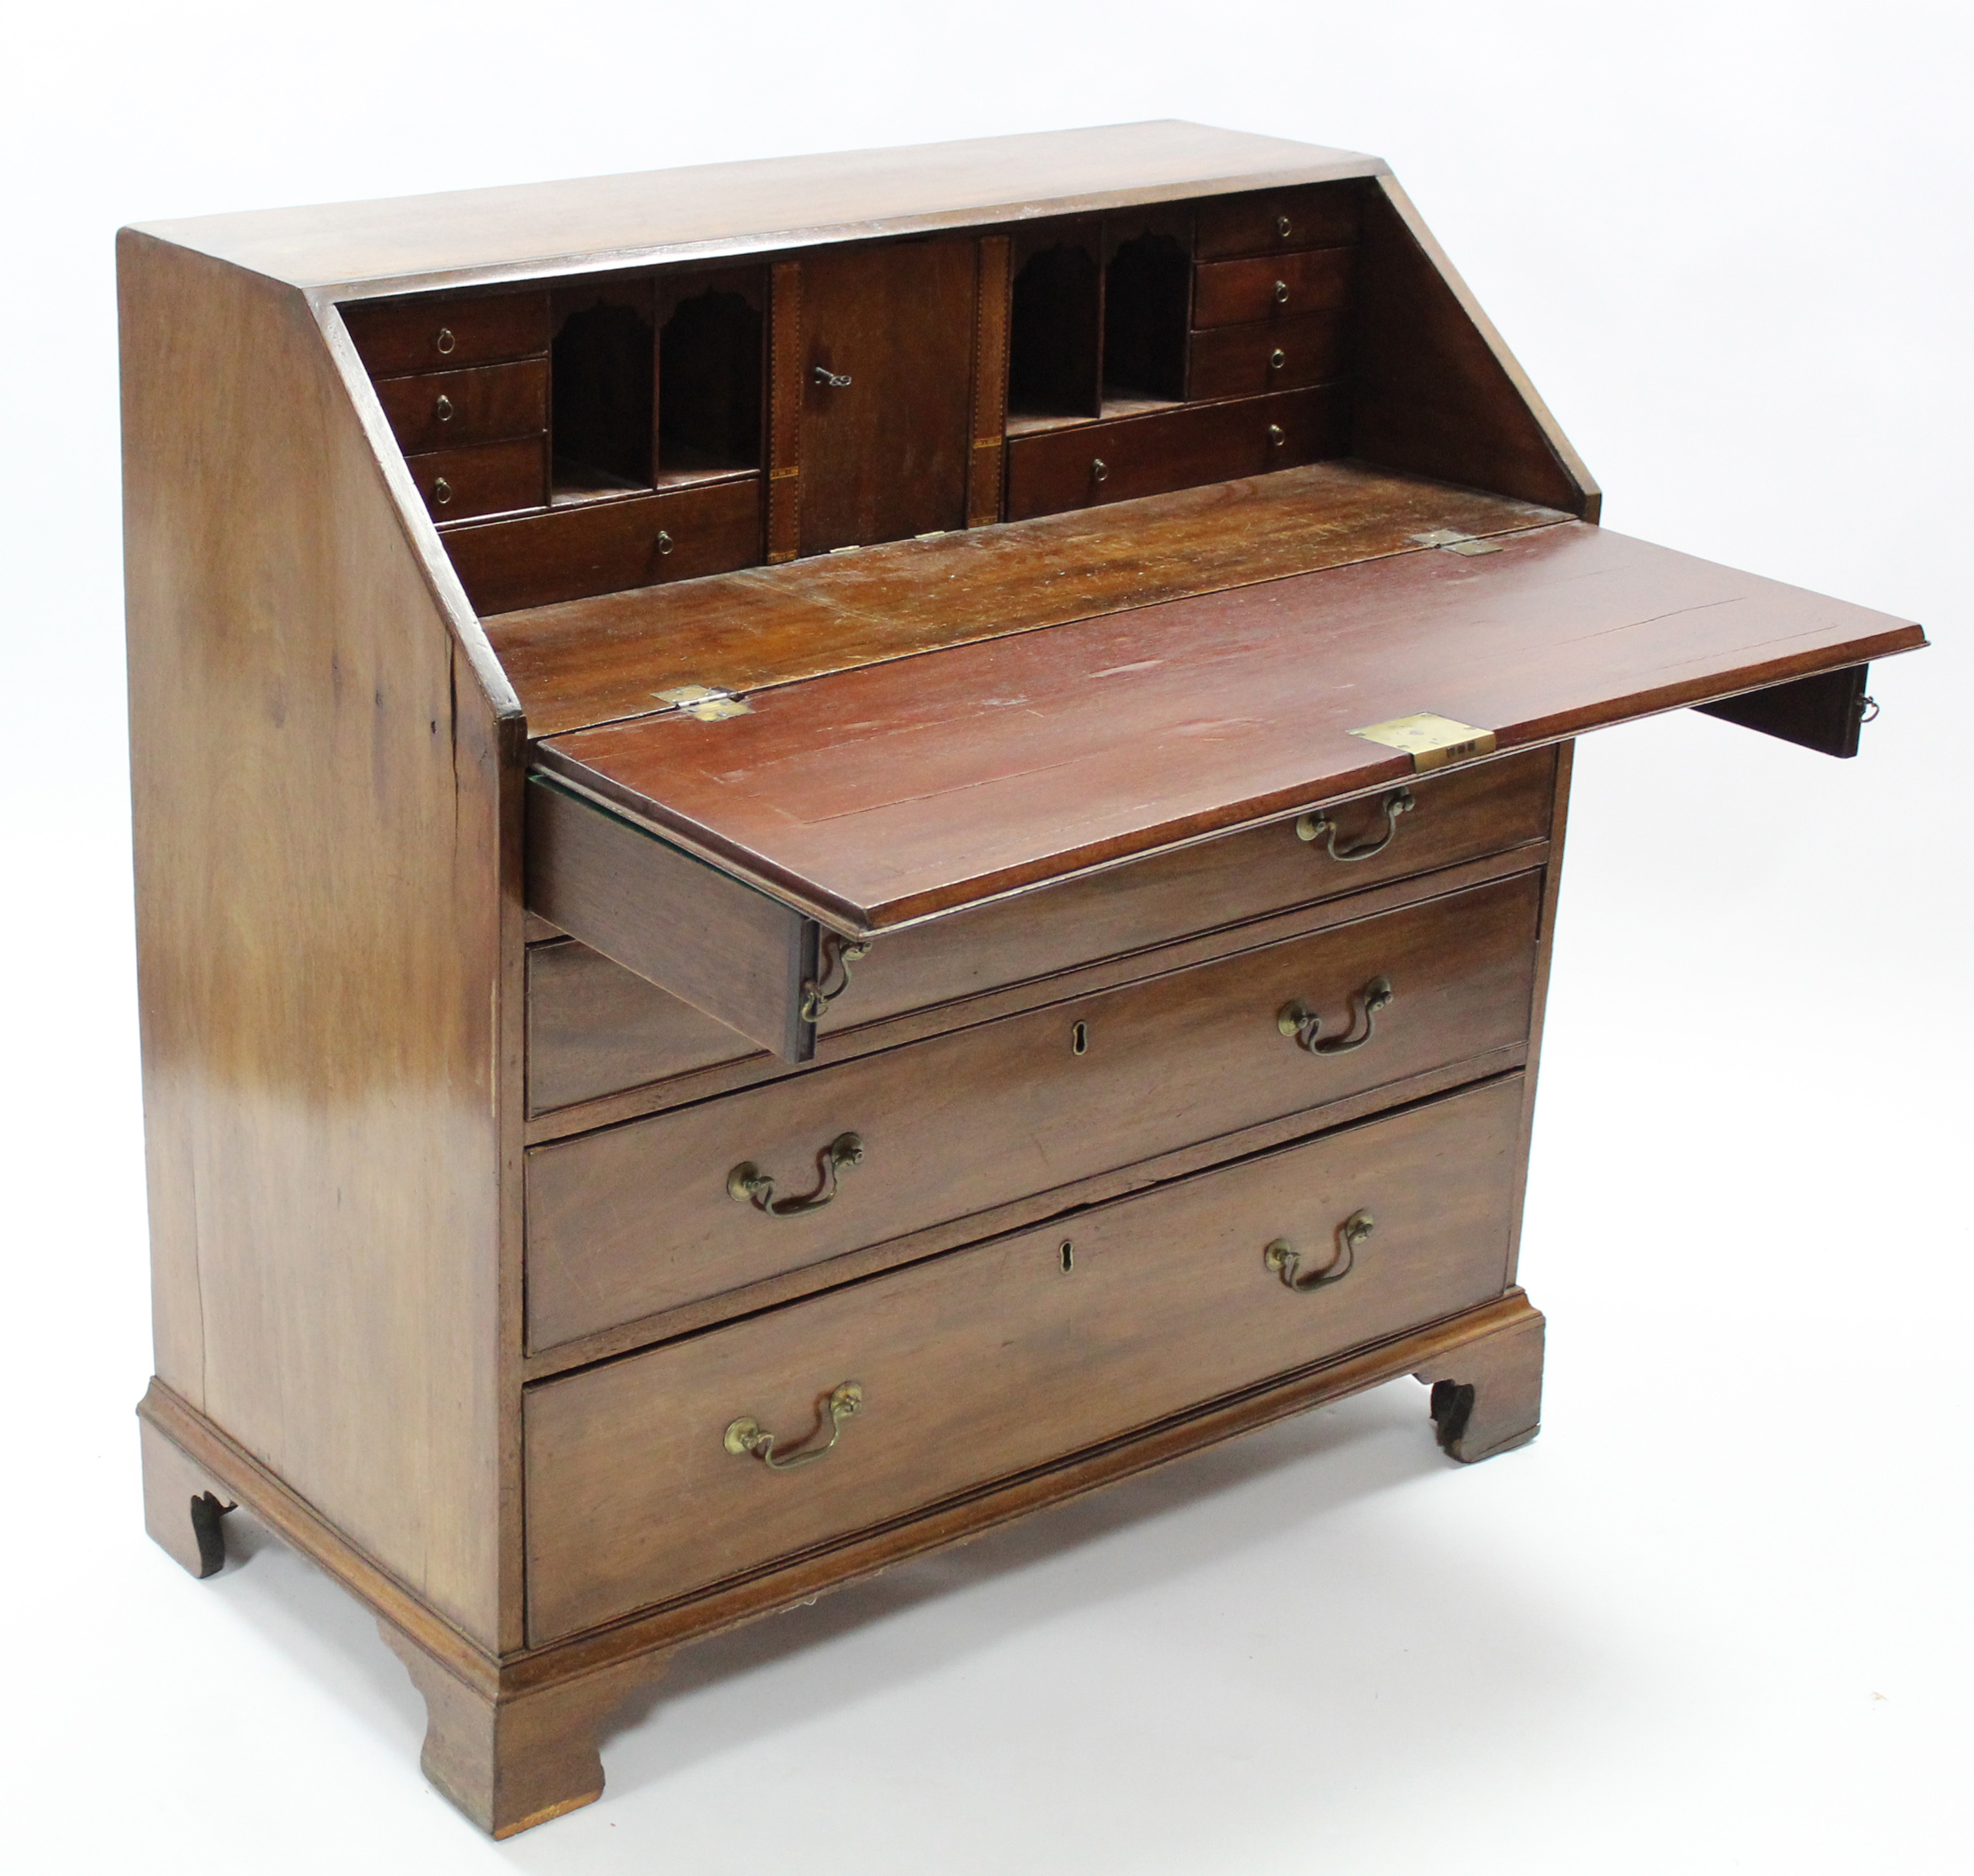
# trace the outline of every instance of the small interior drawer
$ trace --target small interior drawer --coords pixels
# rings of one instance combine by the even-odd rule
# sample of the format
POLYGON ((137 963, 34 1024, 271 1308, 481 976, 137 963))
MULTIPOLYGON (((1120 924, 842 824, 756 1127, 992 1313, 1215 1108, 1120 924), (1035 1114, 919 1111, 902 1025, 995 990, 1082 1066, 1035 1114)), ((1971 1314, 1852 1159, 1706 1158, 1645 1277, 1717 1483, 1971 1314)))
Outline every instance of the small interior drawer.
MULTIPOLYGON (((819 1025, 824 1036, 1220 929, 1290 908, 1544 840, 1550 831, 1556 752, 1541 748, 1413 782, 1333 809, 1333 844, 1326 829, 1307 841, 1289 820, 1243 831, 880 938, 852 968, 819 1025), (1415 806, 1388 816, 1385 805, 1402 791, 1415 806)), ((529 1109, 535 1114, 744 1057, 754 1051, 745 1037, 585 945, 568 940, 530 950, 527 995, 529 1109)))
POLYGON ((1207 262, 1195 268, 1192 324, 1200 329, 1268 320, 1284 320, 1311 312, 1341 308, 1349 303, 1356 249, 1340 245, 1256 258, 1207 262))
POLYGON ((1214 197, 1202 201, 1198 209, 1196 253, 1200 260, 1354 242, 1358 237, 1361 182, 1344 182, 1214 197))
POLYGON ((526 1179, 529 1339, 537 1351, 1102 1172, 1520 1043, 1527 1037, 1541 878, 1539 870, 1360 921, 753 1087, 654 1117, 531 1149, 526 1179), (744 1165, 772 1179, 780 1213, 735 1185, 744 1165), (1280 1023, 1288 1005, 1303 1005, 1319 1023, 1303 1040, 1280 1023), (860 1143, 857 1164, 831 1171, 831 1145, 850 1135, 860 1143), (824 1202, 785 1207, 813 1189, 824 1202))
POLYGON ((1189 396, 1199 400, 1244 397, 1317 384, 1340 377, 1345 368, 1347 344, 1346 314, 1341 309, 1313 313, 1279 321, 1196 330, 1189 336, 1189 396))
POLYGON ((442 522, 544 505, 546 494, 546 439, 537 436, 410 457, 406 459, 415 484, 434 520, 442 522))
POLYGON ((1492 1299, 1505 1284, 1522 1106, 1522 1077, 1515 1074, 1423 1106, 1151 1191, 530 1389, 524 1403, 529 1641, 538 1645, 1105 1442, 1241 1388, 1492 1299), (745 1449, 743 1419, 773 1436, 776 1455, 837 1443, 812 1463, 775 1471, 745 1449), (1293 1251, 1297 1280, 1334 1270, 1333 1279, 1298 1292, 1268 1259, 1274 1244, 1293 1251), (857 1411, 837 1424, 824 1404, 846 1385, 858 1389, 857 1411))
POLYGON ((460 298, 369 301, 346 305, 340 309, 356 351, 373 378, 496 362, 545 353, 549 344, 549 299, 545 290, 534 290, 460 298))
POLYGON ((1007 514, 1010 521, 1257 474, 1341 454, 1347 436, 1347 406, 1341 386, 1319 386, 1227 402, 1180 405, 1151 413, 1086 424, 1010 439, 1007 447, 1007 514))
POLYGON ((445 545, 476 612, 487 616, 728 571, 756 563, 761 557, 761 486, 759 475, 743 475, 729 481, 582 505, 448 532, 445 545))
POLYGON ((401 449, 409 455, 542 434, 547 426, 548 370, 545 359, 529 359, 503 364, 386 379, 375 387, 401 449))

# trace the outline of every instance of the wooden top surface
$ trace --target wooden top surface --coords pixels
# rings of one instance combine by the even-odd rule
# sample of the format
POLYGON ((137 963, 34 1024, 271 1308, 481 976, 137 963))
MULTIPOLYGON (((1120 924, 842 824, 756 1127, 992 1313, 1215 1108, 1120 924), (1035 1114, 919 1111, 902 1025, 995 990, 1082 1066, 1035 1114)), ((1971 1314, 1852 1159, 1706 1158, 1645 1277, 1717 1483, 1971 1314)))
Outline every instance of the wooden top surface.
POLYGON ((692 683, 740 693, 885 660, 1417 548, 1413 535, 1444 529, 1489 536, 1565 519, 1553 509, 1351 464, 1325 463, 1091 509, 514 612, 486 620, 486 631, 537 737, 666 709, 656 693, 692 683))
POLYGON ((983 224, 1137 203, 1383 171, 1381 161, 1355 153, 1171 120, 826 155, 696 166, 627 175, 282 210, 257 211, 141 225, 141 232, 306 288, 394 291, 666 258, 800 246, 812 242, 983 224))
POLYGON ((1917 625, 1569 521, 1504 537, 1500 552, 1472 558, 1429 550, 1329 568, 819 677, 761 692, 749 714, 710 722, 673 713, 579 731, 537 744, 537 762, 657 832, 850 933, 886 928, 1405 778, 1412 760, 1349 731, 1427 710, 1496 732, 1504 751, 1924 645, 1917 625))

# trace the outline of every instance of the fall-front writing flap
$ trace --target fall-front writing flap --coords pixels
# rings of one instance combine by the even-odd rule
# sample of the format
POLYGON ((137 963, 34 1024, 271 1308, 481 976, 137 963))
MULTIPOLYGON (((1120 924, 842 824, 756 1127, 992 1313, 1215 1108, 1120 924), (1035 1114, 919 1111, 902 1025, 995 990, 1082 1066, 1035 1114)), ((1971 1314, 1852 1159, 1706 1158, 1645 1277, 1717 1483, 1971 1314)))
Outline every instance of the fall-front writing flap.
POLYGON ((1379 786, 1453 751, 1467 760, 1922 647, 1920 628, 1881 614, 1572 521, 1499 537, 1477 552, 1429 547, 753 691, 742 711, 685 708, 549 738, 536 750, 539 767, 664 838, 846 933, 878 931, 1379 786), (1377 741, 1359 732, 1421 716, 1442 718, 1478 735, 1397 734, 1377 741))

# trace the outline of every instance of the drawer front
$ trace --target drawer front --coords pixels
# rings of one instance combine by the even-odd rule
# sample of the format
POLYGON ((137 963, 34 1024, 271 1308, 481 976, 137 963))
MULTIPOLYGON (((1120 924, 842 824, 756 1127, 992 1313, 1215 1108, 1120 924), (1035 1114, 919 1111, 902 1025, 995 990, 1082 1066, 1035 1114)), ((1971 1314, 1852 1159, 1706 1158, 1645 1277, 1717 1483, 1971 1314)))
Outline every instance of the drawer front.
POLYGON ((1533 871, 1348 926, 766 1084, 665 1115, 531 1149, 527 1176, 529 1329, 537 1349, 720 1293, 856 1249, 1526 1040, 1541 875, 1533 871), (1279 1029, 1278 1014, 1293 1002, 1318 1014, 1322 1045, 1371 1036, 1346 1053, 1315 1053, 1279 1029), (776 1216, 736 1189, 744 1165, 773 1180, 776 1204, 834 1191, 825 1202, 776 1216), (849 1133, 861 1142, 861 1162, 828 1173, 832 1144, 849 1133), (1380 978, 1391 987, 1391 1005, 1367 1020, 1366 997, 1380 978))
MULTIPOLYGON (((820 1028, 824 1035, 1158 945, 1548 838, 1556 771, 1555 751, 1538 749, 1406 784, 1415 807, 1388 820, 1382 809, 1393 789, 1333 810, 1336 847, 1345 855, 1387 841, 1377 852, 1355 860, 1333 860, 1326 834, 1305 842, 1289 821, 1236 834, 880 939, 855 967, 820 1028)), ((530 950, 528 993, 529 1106, 537 1113, 737 1059, 753 1052, 734 1031, 586 947, 570 942, 530 950)))
POLYGON ((387 379, 377 386, 378 395, 402 449, 408 455, 542 434, 547 425, 548 362, 536 358, 499 365, 387 379))
POLYGON ((1342 182, 1211 198, 1202 202, 1198 209, 1196 253, 1200 260, 1353 242, 1358 238, 1360 184, 1342 182))
POLYGON ((359 356, 373 378, 438 370, 545 353, 549 341, 549 302, 546 293, 537 290, 441 300, 373 301, 344 306, 340 310, 359 356))
POLYGON ((1225 403, 1185 405, 1148 415, 1092 423, 1010 440, 1007 448, 1009 520, 1019 520, 1266 473, 1340 454, 1347 440, 1347 403, 1341 388, 1332 385, 1225 403))
POLYGON ((484 616, 731 570, 756 563, 761 559, 760 481, 757 475, 732 481, 583 505, 449 532, 445 545, 475 610, 484 616))
POLYGON ((1272 257, 1203 263, 1195 269, 1193 325, 1202 329, 1257 321, 1285 319, 1312 312, 1341 308, 1348 304, 1355 257, 1353 247, 1331 247, 1272 257))
POLYGON ((545 499, 546 446, 545 438, 538 436, 407 457, 407 465, 433 519, 442 522, 544 505, 545 499))
POLYGON ((1346 357, 1346 316, 1342 311, 1319 312, 1270 323, 1222 327, 1190 335, 1188 393, 1195 399, 1243 397, 1317 384, 1341 375, 1346 357))
POLYGON ((1071 1454, 1241 1388, 1492 1299, 1504 1286, 1521 1106, 1521 1077, 1512 1076, 1423 1106, 779 1309, 650 1353, 531 1388, 525 1405, 529 1640, 539 1644, 1071 1454), (776 1471, 724 1442, 730 1423, 750 1418, 784 1451, 817 1443, 822 1403, 844 1382, 861 1389, 862 1406, 816 1462, 776 1471), (1266 1260, 1278 1240, 1295 1248, 1299 1280, 1341 1263, 1346 1222, 1366 1212, 1374 1221, 1336 1279, 1298 1293, 1266 1260))

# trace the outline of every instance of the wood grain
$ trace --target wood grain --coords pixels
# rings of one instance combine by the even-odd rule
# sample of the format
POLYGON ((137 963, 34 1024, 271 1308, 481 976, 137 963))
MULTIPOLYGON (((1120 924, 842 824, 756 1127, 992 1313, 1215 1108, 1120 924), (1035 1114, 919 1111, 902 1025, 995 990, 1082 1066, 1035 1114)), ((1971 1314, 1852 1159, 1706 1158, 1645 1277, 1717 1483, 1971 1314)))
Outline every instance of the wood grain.
POLYGON ((1209 483, 1224 483, 1333 457, 1341 452, 1348 434, 1348 395, 1343 386, 1332 385, 1221 403, 1196 403, 1010 439, 1007 447, 1007 514, 1016 521, 1209 483))
POLYGON ((1595 485, 1505 346, 1402 193, 1387 177, 1365 191, 1356 279, 1354 430, 1349 453, 1372 462, 1535 501, 1596 521, 1599 497, 1595 485))
POLYGON ((435 372, 384 380, 375 387, 395 438, 406 455, 541 433, 547 424, 548 368, 545 359, 533 359, 459 370, 435 372))
POLYGON ((800 552, 805 555, 966 527, 975 347, 976 266, 975 242, 947 238, 815 250, 802 260, 800 361, 802 374, 800 552), (823 381, 824 371, 847 380, 839 386, 823 381))
POLYGON ((503 293, 424 297, 355 305, 346 309, 345 321, 359 356, 373 378, 442 370, 545 353, 549 340, 548 295, 539 288, 503 293))
POLYGON ((1859 751, 1861 728, 1867 708, 1868 666, 1859 665, 1747 693, 1700 706, 1704 713, 1841 759, 1853 758, 1859 751))
POLYGON ((1201 263, 1196 269, 1192 319, 1195 329, 1204 330, 1254 322, 1285 322, 1308 314, 1342 308, 1349 304, 1357 250, 1349 245, 1263 257, 1201 263))
POLYGON ((493 613, 697 578, 758 562, 762 552, 761 482, 758 474, 742 474, 729 481, 584 505, 447 530, 442 542, 466 592, 478 612, 493 613))
POLYGON ((413 287, 539 274, 545 256, 617 270, 645 261, 756 253, 835 239, 995 226, 1051 212, 1072 212, 1381 172, 1378 158, 1288 140, 1168 121, 741 163, 307 208, 260 211, 147 225, 147 233, 298 284, 333 290, 374 281, 376 290, 402 293, 413 287))
POLYGON ((978 270, 974 357, 972 363, 972 419, 967 481, 966 524, 969 529, 991 525, 1002 519, 1003 442, 1008 401, 1010 260, 1011 238, 999 235, 984 237, 977 243, 978 270))
POLYGON ((1201 261, 1357 241, 1364 187, 1361 183, 1333 183, 1299 188, 1254 192, 1209 199, 1198 211, 1195 253, 1201 261))
MULTIPOLYGON (((1083 963, 1145 951, 1194 933, 1230 928, 1289 906, 1317 902, 1542 839, 1549 824, 1555 754, 1542 749, 1411 784, 1417 808, 1397 820, 1390 845, 1369 858, 1341 863, 1297 835, 1293 823, 1280 822, 887 936, 861 961, 819 1026, 820 1036, 838 1036, 903 1013, 957 1002, 1004 985, 1050 978, 1083 963)), ((530 951, 529 987, 529 1103, 533 1113, 741 1057, 747 1045, 733 1032, 587 947, 567 943, 530 951)), ((1336 810, 1341 848, 1373 838, 1383 824, 1378 796, 1336 810)))
POLYGON ((1408 776, 1410 759, 1351 735, 1351 729, 1427 710, 1494 730, 1504 751, 1922 646, 1918 626, 1575 522, 1503 537, 1500 552, 1473 558, 1430 551, 1330 569, 770 689, 708 740, 698 723, 655 718, 544 741, 536 759, 846 932, 885 928, 1408 776), (962 812, 970 838, 951 838, 962 812))
POLYGON ((766 1085, 638 1124, 532 1149, 529 1157, 529 1339, 535 1350, 799 1266, 1524 1039, 1528 1030, 1540 873, 1508 881, 766 1085), (861 1136, 864 1163, 841 1173, 834 1202, 799 1216, 774 1217, 728 1197, 728 1173, 739 1162, 757 1163, 790 1195, 815 1185, 817 1152, 847 1131, 861 1136), (1315 1056, 1278 1033, 1277 1013, 1300 998, 1321 1011, 1325 1039, 1346 1035, 1364 985, 1382 974, 1397 993, 1369 1044, 1349 1053, 1315 1056))
POLYGON ((529 902, 565 932, 787 1061, 806 1061, 814 1052, 815 1029, 802 1015, 804 982, 817 976, 816 928, 782 903, 673 848, 610 814, 539 783, 528 791, 526 877, 529 902))
POLYGON ((501 1548, 508 1509, 501 1488, 504 1132, 520 1092, 518 1040, 510 1079, 500 1005, 509 958, 520 968, 518 890, 502 878, 520 752, 437 600, 313 312, 295 292, 137 234, 120 242, 128 609, 139 964, 158 1372, 451 1623, 497 1646, 501 1548))
MULTIPOLYGON (((1420 552, 1412 536, 1445 529, 1482 536, 1555 522, 1558 512, 1335 462, 1100 509, 695 582, 691 586, 620 592, 490 618, 487 630, 539 736, 654 711, 654 691, 695 681, 737 692, 1391 553, 1420 552)), ((456 556, 477 530, 447 537, 456 556)))
POLYGON ((545 436, 536 436, 444 450, 407 457, 407 468, 434 521, 442 522, 543 506, 547 499, 547 445, 545 436))
POLYGON ((1532 1309, 1527 1315, 1448 1351, 1415 1371, 1416 1378, 1433 1386, 1432 1411, 1441 1444, 1453 1458, 1469 1464, 1526 1444, 1539 1433, 1546 1321, 1532 1309))
POLYGON ((378 1620, 380 1635, 402 1661, 427 1708, 427 1727, 420 1766, 434 1785, 485 1832, 501 1840, 594 1801, 603 1793, 604 1774, 597 1743, 604 1726, 633 1692, 659 1677, 669 1664, 665 1653, 646 1653, 619 1661, 603 1671, 563 1678, 549 1685, 487 1692, 427 1652, 388 1620, 378 1620))
POLYGON ((1341 309, 1250 326, 1230 326, 1190 334, 1188 393, 1194 399, 1242 397, 1318 383, 1341 375, 1348 361, 1348 314, 1341 309))
POLYGON ((529 1506, 529 1639, 537 1645, 1102 1443, 1273 1375, 1498 1296, 1521 1101, 1512 1078, 768 1315, 529 1391, 526 1411, 529 1506), (722 1428, 737 1415, 753 1416, 786 1449, 815 1438, 818 1400, 845 1380, 861 1384, 864 1404, 821 1462, 781 1475, 722 1447, 722 1428), (1362 1208, 1377 1220, 1347 1276, 1304 1295, 1285 1289, 1262 1257, 1271 1239, 1295 1243, 1317 1269, 1334 1256, 1337 1227, 1362 1208))

